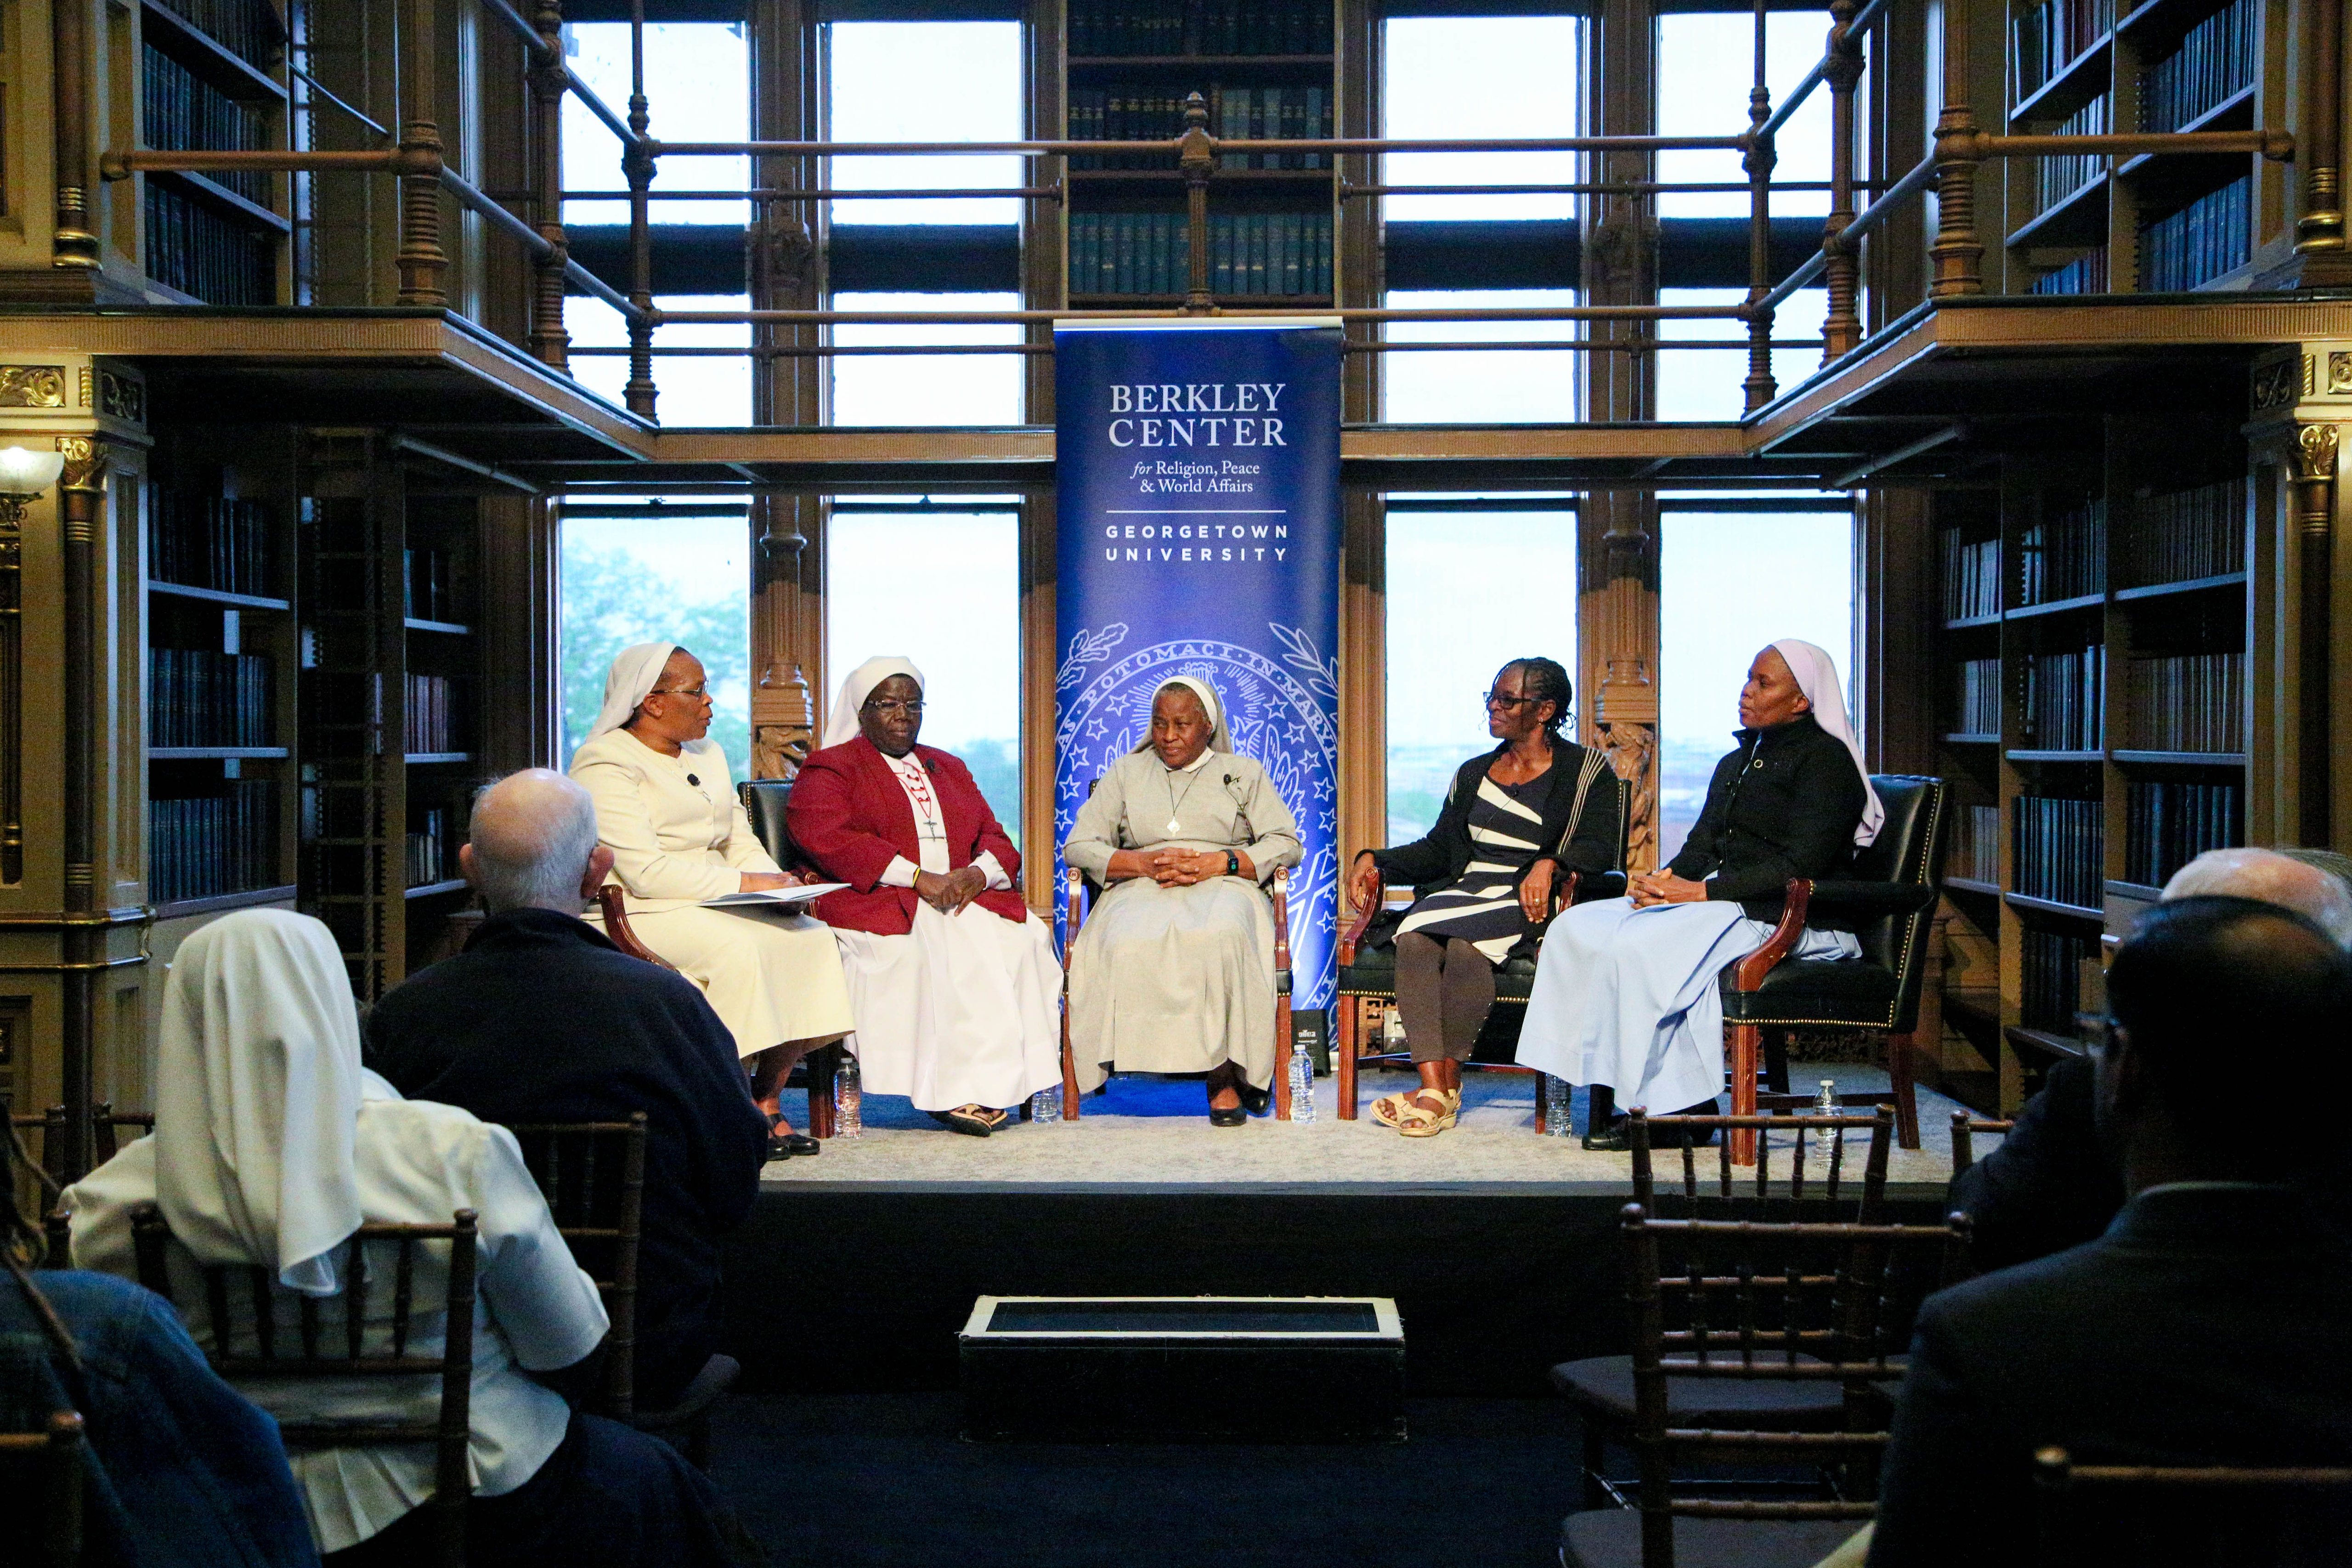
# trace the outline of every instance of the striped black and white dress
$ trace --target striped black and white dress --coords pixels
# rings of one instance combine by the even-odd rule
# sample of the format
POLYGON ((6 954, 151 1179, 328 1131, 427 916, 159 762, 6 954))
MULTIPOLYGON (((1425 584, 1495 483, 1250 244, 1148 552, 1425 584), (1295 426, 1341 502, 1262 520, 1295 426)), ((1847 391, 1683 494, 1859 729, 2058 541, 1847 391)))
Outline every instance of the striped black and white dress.
POLYGON ((1398 935, 1417 931, 1439 942, 1451 938, 1469 942, 1490 963, 1498 965, 1530 929, 1517 898, 1520 875, 1541 851, 1542 814, 1527 800, 1549 791, 1549 773, 1520 785, 1505 785, 1482 773, 1466 821, 1475 856, 1453 883, 1415 901, 1398 928, 1398 935))

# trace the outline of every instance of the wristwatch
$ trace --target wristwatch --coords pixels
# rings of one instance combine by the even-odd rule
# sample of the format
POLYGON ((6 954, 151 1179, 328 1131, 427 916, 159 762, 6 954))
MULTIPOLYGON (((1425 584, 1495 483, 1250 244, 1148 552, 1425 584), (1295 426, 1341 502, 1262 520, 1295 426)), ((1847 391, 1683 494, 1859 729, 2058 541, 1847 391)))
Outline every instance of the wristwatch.
POLYGON ((1226 876, 1236 876, 1240 875, 1240 864, 1237 853, 1229 848, 1226 855, 1226 876))

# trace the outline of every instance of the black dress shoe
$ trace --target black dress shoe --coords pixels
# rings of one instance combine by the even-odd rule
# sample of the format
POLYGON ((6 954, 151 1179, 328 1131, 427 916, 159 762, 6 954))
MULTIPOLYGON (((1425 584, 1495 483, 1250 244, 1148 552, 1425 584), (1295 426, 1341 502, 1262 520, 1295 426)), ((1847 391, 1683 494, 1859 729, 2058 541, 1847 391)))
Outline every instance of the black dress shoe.
POLYGON ((814 1156, 821 1152, 822 1144, 816 1138, 803 1133, 789 1132, 771 1136, 768 1141, 763 1163, 798 1156, 814 1156))
POLYGON ((1237 1127, 1245 1125, 1249 1113, 1240 1105, 1229 1108, 1220 1108, 1212 1104, 1208 1113, 1209 1123, 1214 1127, 1237 1127))
POLYGON ((1243 1110, 1252 1115, 1264 1115, 1269 1110, 1272 1100, 1272 1088, 1257 1089, 1244 1082, 1236 1086, 1243 1110))
POLYGON ((1627 1119, 1621 1116, 1613 1118, 1600 1131, 1588 1132, 1581 1140, 1581 1146, 1585 1151, 1619 1152, 1629 1151, 1631 1146, 1626 1134, 1627 1119))

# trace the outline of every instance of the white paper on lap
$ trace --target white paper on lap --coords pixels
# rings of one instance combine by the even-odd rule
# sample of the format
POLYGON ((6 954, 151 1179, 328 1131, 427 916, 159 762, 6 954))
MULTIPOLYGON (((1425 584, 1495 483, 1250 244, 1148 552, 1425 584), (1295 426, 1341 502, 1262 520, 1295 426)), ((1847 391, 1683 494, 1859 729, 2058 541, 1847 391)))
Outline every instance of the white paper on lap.
POLYGON ((849 884, 839 882, 827 882, 797 887, 736 892, 700 901, 699 907, 717 908, 754 905, 804 903, 829 893, 847 888, 849 884))

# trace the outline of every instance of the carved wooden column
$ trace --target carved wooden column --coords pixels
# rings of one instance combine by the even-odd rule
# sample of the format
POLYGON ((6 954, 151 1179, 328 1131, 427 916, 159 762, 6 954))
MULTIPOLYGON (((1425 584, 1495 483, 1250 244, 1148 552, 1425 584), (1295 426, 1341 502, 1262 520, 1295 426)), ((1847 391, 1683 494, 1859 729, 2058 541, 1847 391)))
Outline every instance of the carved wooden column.
POLYGON ((1584 743, 1602 747, 1619 776, 1632 782, 1633 795, 1625 868, 1632 873, 1654 869, 1658 863, 1659 584, 1657 508, 1653 495, 1609 490, 1587 498, 1580 527, 1579 612, 1584 743))
POLYGON ((60 268, 96 270, 100 266, 99 247, 89 208, 92 184, 90 172, 92 45, 89 0, 51 0, 52 102, 54 120, 54 203, 51 266, 60 268))
POLYGON ((2296 739, 2300 772, 2298 842, 2308 846, 2332 843, 2332 633, 2335 590, 2333 521, 2336 502, 2340 427, 2333 422, 2299 423, 2294 428, 2294 521, 2299 585, 2297 599, 2298 681, 2302 695, 2296 739))
MULTIPOLYGON (((1341 655, 1339 661, 1339 850, 1343 867, 1358 849, 1387 844, 1386 765, 1386 521, 1383 497, 1358 487, 1343 487, 1339 624, 1341 655)), ((1379 135, 1381 26, 1376 7, 1364 0, 1342 0, 1338 8, 1337 131, 1344 138, 1379 135)), ((1377 308, 1384 295, 1377 200, 1341 202, 1336 216, 1335 300, 1343 308, 1377 308)), ((1381 417, 1381 354, 1349 352, 1342 361, 1342 416, 1344 423, 1370 423, 1381 417)), ((1370 154, 1343 154, 1339 160, 1340 180, 1358 185, 1376 183, 1379 160, 1370 154)), ((1379 333, 1374 324, 1353 321, 1344 330, 1349 344, 1369 344, 1379 333)))
POLYGON ((437 51, 435 0, 405 0, 399 37, 402 57, 402 108, 398 150, 408 162, 400 177, 401 238, 396 261, 399 278, 398 302, 403 305, 440 306, 446 303, 447 258, 441 244, 441 190, 438 173, 445 149, 434 108, 437 51))
POLYGON ((98 564, 98 517, 104 499, 107 449, 89 436, 68 436, 56 438, 66 461, 58 485, 64 621, 62 700, 63 889, 60 1097, 68 1112, 63 1168, 77 1172, 86 1168, 89 1102, 98 1032, 97 994, 106 941, 99 894, 100 747, 108 728, 99 718, 98 671, 104 667, 100 642, 104 582, 98 564))
MULTIPOLYGON (((752 773, 760 777, 790 777, 814 745, 824 677, 822 573, 823 497, 799 493, 773 493, 754 497, 750 520, 753 543, 751 631, 752 773)), ((763 140, 809 140, 822 136, 822 41, 814 6, 798 0, 757 0, 751 16, 753 135, 763 140)), ((770 201, 754 205, 750 289, 753 309, 814 309, 824 293, 822 207, 812 202, 770 201)), ((803 354, 767 353, 753 359, 752 422, 762 425, 813 426, 823 423, 827 361, 803 354)), ((814 159, 776 157, 754 162, 754 184, 764 190, 803 190, 820 185, 819 163, 814 159)), ((821 334, 815 327, 761 325, 752 328, 755 349, 787 350, 815 346, 821 334)))
POLYGON ((529 344, 534 358, 567 374, 569 336, 563 320, 569 240, 562 222, 562 107, 566 88, 561 0, 541 0, 531 17, 541 43, 529 69, 530 101, 530 163, 535 229, 553 249, 535 263, 529 344))

